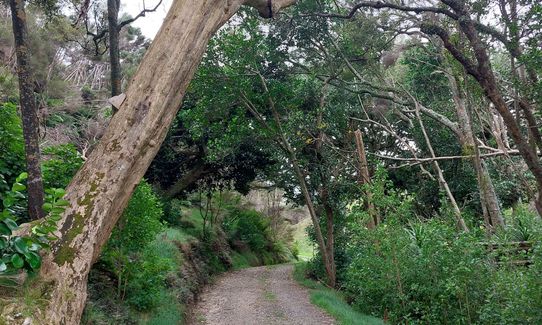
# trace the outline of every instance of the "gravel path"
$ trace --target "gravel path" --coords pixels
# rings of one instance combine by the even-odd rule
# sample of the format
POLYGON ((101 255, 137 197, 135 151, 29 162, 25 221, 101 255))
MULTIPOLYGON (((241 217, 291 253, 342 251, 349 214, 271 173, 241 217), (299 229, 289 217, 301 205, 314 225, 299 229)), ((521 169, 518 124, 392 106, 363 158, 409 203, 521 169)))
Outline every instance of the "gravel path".
POLYGON ((198 303, 192 311, 192 319, 188 324, 197 325, 201 324, 216 325, 245 325, 252 324, 264 325, 279 324, 312 325, 328 325, 335 324, 334 320, 327 314, 310 303, 308 291, 297 284, 292 278, 293 265, 279 265, 278 266, 258 267, 245 269, 228 273, 218 279, 215 284, 206 289, 201 295, 198 303))

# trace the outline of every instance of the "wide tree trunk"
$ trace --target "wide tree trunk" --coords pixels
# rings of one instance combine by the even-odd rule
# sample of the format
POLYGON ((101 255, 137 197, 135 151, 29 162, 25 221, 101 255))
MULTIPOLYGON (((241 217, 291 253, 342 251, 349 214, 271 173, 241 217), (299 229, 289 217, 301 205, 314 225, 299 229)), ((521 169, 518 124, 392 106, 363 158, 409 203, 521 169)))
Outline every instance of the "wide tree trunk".
POLYGON ((44 311, 34 314, 33 324, 78 324, 83 310, 87 294, 87 277, 93 262, 97 259, 113 228, 125 207, 134 189, 141 179, 158 150, 179 107, 188 85, 201 59, 210 38, 244 3, 258 8, 262 16, 271 16, 283 7, 292 4, 294 0, 275 0, 267 7, 268 1, 217 0, 175 0, 172 5, 160 31, 145 56, 126 92, 126 99, 112 119, 102 139, 68 187, 66 198, 70 204, 59 223, 58 240, 54 243, 50 254, 45 256, 40 279, 50 283, 49 300, 44 311))
POLYGON ((33 220, 43 217, 43 213, 42 206, 44 202, 44 194, 40 163, 39 132, 39 122, 37 112, 37 105, 33 89, 33 85, 31 69, 29 61, 30 57, 28 45, 28 36, 26 23, 25 0, 10 0, 10 5, 17 62, 17 72, 19 84, 20 102, 23 132, 25 144, 25 151, 28 176, 27 182, 28 202, 28 209, 29 217, 33 220))

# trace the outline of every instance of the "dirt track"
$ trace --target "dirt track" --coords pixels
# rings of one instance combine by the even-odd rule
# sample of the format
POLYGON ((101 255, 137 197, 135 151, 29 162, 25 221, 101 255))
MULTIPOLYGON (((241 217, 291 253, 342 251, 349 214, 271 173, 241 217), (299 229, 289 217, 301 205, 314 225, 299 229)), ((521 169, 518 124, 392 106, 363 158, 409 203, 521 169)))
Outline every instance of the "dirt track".
POLYGON ((208 288, 201 294, 199 302, 192 312, 192 318, 189 324, 228 325, 252 324, 265 325, 286 324, 321 325, 335 324, 334 320, 324 312, 310 303, 308 291, 297 284, 292 278, 293 265, 277 265, 279 266, 249 268, 228 273, 218 279, 215 284, 208 288))

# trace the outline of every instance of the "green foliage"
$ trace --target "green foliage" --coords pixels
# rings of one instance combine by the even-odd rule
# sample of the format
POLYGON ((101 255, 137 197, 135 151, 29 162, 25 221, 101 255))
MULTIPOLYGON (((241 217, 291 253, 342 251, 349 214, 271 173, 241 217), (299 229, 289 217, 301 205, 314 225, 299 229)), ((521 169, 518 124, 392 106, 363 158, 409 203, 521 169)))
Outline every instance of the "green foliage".
POLYGON ((177 261, 180 260, 178 248, 172 242, 164 241, 158 238, 147 246, 142 252, 139 259, 132 265, 133 271, 129 276, 126 291, 128 303, 139 310, 149 310, 157 307, 160 302, 165 300, 164 293, 165 295, 166 281, 169 273, 178 269, 177 261))
POLYGON ((264 219, 262 215, 256 211, 252 210, 248 210, 234 209, 224 221, 224 228, 231 241, 241 241, 246 244, 247 244, 250 249, 255 252, 260 253, 264 251, 266 247, 269 234, 269 225, 268 221, 264 219))
POLYGON ((351 307, 346 301, 345 297, 339 292, 324 286, 322 284, 309 279, 307 267, 305 263, 297 263, 295 265, 293 277, 300 284, 310 289, 310 298, 311 302, 325 310, 335 318, 341 325, 380 325, 385 323, 377 318, 362 314, 351 307))
MULTIPOLYGON (((138 309, 148 309, 152 307, 152 300, 157 298, 166 273, 169 269, 168 259, 160 256, 160 250, 149 247, 163 227, 161 220, 163 214, 162 205, 158 197, 147 182, 143 180, 135 190, 122 216, 113 232, 101 257, 101 261, 106 264, 116 276, 118 280, 118 295, 123 296, 128 293, 128 301, 138 309), (136 291, 137 295, 131 294, 136 291)), ((165 250, 161 252, 166 254, 165 250)))
MULTIPOLYGON (((406 222, 412 218, 413 214, 413 204, 414 197, 405 191, 402 191, 395 187, 389 179, 386 171, 382 166, 378 166, 372 179, 371 183, 363 186, 363 191, 371 193, 371 201, 374 207, 374 213, 378 214, 381 219, 390 219, 390 222, 406 222)), ((371 217, 369 211, 364 208, 363 197, 354 202, 349 207, 350 212, 348 218, 351 228, 363 227, 371 217)))
POLYGON ((354 298, 354 305, 362 311, 381 316, 388 310, 393 323, 411 322, 440 323, 444 314, 451 323, 471 322, 472 313, 480 307, 478 292, 473 292, 472 288, 477 288, 490 280, 486 276, 487 265, 483 260, 484 253, 483 247, 479 245, 476 238, 470 235, 457 235, 455 229, 439 221, 415 224, 405 229, 401 224, 385 223, 375 231, 359 230, 352 243, 352 261, 348 269, 346 286, 354 298), (451 304, 452 300, 460 303, 451 304))
POLYGON ((73 144, 65 144, 57 146, 45 148, 42 153, 46 160, 42 163, 42 170, 44 185, 45 187, 60 188, 65 188, 69 183, 75 174, 83 164, 83 160, 73 144))
MULTIPOLYGON (((411 222, 407 224, 390 219, 373 231, 356 226, 349 246, 350 264, 343 284, 352 298, 354 306, 363 312, 379 316, 388 315, 393 323, 421 323, 442 324, 444 314, 448 323, 481 323, 494 324, 537 323, 542 320, 542 315, 531 310, 539 310, 540 292, 532 289, 538 285, 540 273, 539 250, 540 232, 533 231, 529 238, 535 245, 531 259, 533 264, 527 268, 508 264, 500 251, 488 251, 483 243, 486 234, 480 229, 475 229, 469 233, 458 233, 452 222, 435 219, 424 222, 411 222)), ((515 225, 511 225, 502 238, 516 235, 526 221, 539 225, 529 229, 539 229, 540 221, 528 216, 522 216, 515 225)), ((528 258, 520 254, 509 257, 513 259, 528 258)), ((505 248, 509 239, 500 241, 505 248)))
POLYGON ((111 236, 108 247, 118 247, 127 251, 136 251, 141 249, 148 245, 163 228, 161 221, 163 214, 162 204, 158 196, 154 192, 152 188, 144 179, 138 186, 134 192, 123 214, 111 236))
POLYGON ((27 188, 22 182, 27 178, 27 174, 23 173, 17 177, 16 182, 12 185, 11 190, 6 192, 1 195, 3 205, 3 209, 0 213, 0 275, 8 275, 16 273, 21 269, 30 272, 35 272, 40 268, 42 259, 38 252, 45 248, 49 248, 49 242, 56 239, 54 233, 57 229, 57 223, 69 202, 62 199, 65 193, 63 189, 50 189, 46 190, 45 202, 43 206, 44 211, 48 213, 46 217, 31 228, 31 234, 28 236, 21 236, 13 235, 13 232, 18 229, 17 219, 12 210, 19 200, 25 199, 25 195, 21 193, 27 188))
POLYGON ((229 210, 229 212, 223 220, 222 227, 232 247, 240 252, 242 256, 238 256, 234 255, 234 265, 238 264, 239 268, 248 265, 256 266, 253 261, 252 254, 256 255, 261 264, 268 265, 291 260, 293 257, 289 246, 283 241, 275 238, 273 231, 270 227, 269 219, 257 211, 251 210, 247 210, 235 207, 229 210))
MULTIPOLYGON (((17 106, 12 103, 5 103, 0 106, 0 151, 1 155, 0 164, 0 174, 4 175, 6 181, 9 185, 14 182, 16 177, 25 169, 24 142, 23 137, 21 120, 17 113, 17 106)), ((8 190, 7 186, 0 184, 0 192, 8 190)))

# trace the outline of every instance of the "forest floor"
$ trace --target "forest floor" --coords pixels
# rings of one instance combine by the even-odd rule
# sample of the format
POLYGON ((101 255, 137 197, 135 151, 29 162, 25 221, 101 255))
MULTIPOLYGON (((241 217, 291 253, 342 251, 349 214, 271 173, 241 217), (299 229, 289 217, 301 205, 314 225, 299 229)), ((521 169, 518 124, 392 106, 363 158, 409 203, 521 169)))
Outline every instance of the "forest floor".
POLYGON ((321 325, 336 324, 335 320, 320 309, 310 303, 308 290, 296 283, 292 277, 293 265, 288 264, 257 267, 243 269, 225 274, 217 279, 215 283, 202 292, 198 303, 194 308, 188 324, 194 325, 205 324, 211 325, 248 324, 317 324, 321 325))

